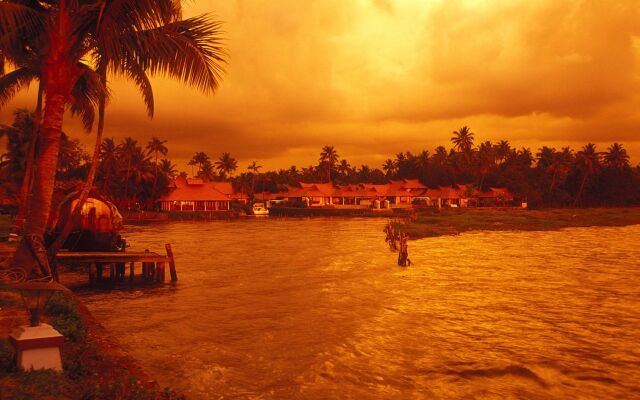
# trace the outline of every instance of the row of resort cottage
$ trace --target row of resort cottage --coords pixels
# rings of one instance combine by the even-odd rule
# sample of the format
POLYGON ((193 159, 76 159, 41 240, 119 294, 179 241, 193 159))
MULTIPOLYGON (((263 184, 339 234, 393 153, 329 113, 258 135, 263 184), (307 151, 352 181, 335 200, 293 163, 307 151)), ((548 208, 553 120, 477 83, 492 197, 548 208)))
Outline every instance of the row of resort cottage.
MULTIPOLYGON (((354 184, 337 186, 332 183, 300 183, 298 187, 289 187, 286 191, 278 193, 254 193, 254 201, 265 203, 268 207, 285 202, 304 204, 310 207, 356 208, 371 208, 375 209, 421 207, 514 206, 514 195, 504 188, 491 188, 487 191, 479 191, 464 185, 440 187, 436 189, 428 188, 417 180, 404 179, 384 184, 354 184)), ((164 211, 228 211, 232 202, 248 203, 249 199, 248 195, 234 191, 230 182, 215 182, 179 177, 171 184, 169 194, 159 200, 160 209, 164 211)))

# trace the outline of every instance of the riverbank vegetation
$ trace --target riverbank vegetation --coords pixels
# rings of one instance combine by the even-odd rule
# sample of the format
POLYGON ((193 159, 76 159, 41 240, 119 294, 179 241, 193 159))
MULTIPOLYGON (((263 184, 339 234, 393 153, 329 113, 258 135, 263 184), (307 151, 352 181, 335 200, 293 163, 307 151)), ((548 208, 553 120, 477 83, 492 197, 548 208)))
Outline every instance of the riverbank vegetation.
POLYGON ((599 226, 620 226, 640 224, 640 208, 611 208, 555 209, 531 210, 513 208, 504 208, 478 209, 468 208, 466 209, 444 209, 440 211, 424 210, 415 214, 413 218, 395 224, 398 228, 409 235, 410 239, 415 239, 448 235, 455 235, 470 231, 539 231, 558 230, 563 228, 599 226))
MULTIPOLYGON (((401 152, 386 160, 380 169, 366 165, 354 166, 340 156, 334 146, 323 146, 317 165, 299 168, 294 165, 286 169, 261 172, 262 167, 255 161, 248 165, 246 170, 237 174, 238 162, 230 153, 224 152, 215 160, 202 151, 195 153, 189 164, 191 172, 179 172, 175 164, 168 158, 169 143, 153 136, 146 144, 129 137, 118 142, 111 138, 105 139, 101 144, 95 184, 96 191, 115 201, 121 209, 153 209, 156 200, 168 192, 171 181, 178 175, 191 176, 214 181, 231 180, 236 190, 252 195, 259 192, 280 192, 301 182, 325 182, 331 180, 337 184, 370 183, 383 183, 400 179, 418 179, 424 184, 431 187, 465 184, 469 187, 486 190, 490 187, 505 187, 532 207, 596 207, 640 205, 640 166, 632 166, 626 150, 620 143, 613 143, 604 151, 590 143, 578 150, 567 147, 558 150, 552 147, 543 146, 535 152, 528 148, 515 149, 505 140, 494 143, 486 140, 476 146, 473 133, 466 126, 453 133, 452 147, 438 146, 432 153, 425 149, 417 153, 401 152)), ((13 125, 1 127, 0 135, 7 137, 7 148, 0 166, 0 176, 5 206, 16 203, 26 163, 25 156, 31 132, 30 114, 25 110, 18 110, 13 125)), ((89 172, 90 157, 78 142, 63 135, 57 175, 57 188, 62 191, 82 184, 89 172)))
POLYGON ((134 362, 111 341, 102 327, 97 323, 84 307, 76 302, 70 294, 58 291, 48 302, 45 315, 46 321, 66 337, 62 350, 64 372, 58 373, 50 370, 30 371, 17 370, 14 361, 14 351, 6 338, 12 327, 27 323, 28 319, 18 294, 6 288, 0 287, 0 306, 3 312, 0 317, 0 398, 15 399, 175 399, 183 398, 169 389, 160 390, 157 385, 149 380, 134 362))

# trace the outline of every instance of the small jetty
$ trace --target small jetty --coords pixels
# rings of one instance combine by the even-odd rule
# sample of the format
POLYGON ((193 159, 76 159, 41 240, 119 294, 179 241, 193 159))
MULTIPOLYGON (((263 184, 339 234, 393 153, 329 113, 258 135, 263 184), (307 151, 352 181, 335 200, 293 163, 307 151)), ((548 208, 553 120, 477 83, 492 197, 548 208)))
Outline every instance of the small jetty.
POLYGON ((174 257, 170 244, 165 244, 166 254, 160 254, 146 250, 142 252, 82 252, 60 251, 56 257, 56 264, 71 266, 77 266, 86 268, 90 285, 105 284, 127 283, 132 284, 136 282, 145 283, 164 283, 166 279, 166 267, 169 267, 170 282, 175 283, 178 279, 174 257))

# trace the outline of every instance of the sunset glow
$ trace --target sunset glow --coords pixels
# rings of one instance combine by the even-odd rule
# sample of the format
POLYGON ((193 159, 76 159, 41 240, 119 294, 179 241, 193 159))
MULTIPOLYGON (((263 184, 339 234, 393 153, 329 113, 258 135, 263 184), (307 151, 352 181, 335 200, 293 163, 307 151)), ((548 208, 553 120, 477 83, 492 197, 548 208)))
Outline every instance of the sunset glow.
MULTIPOLYGON (((208 97, 180 84, 162 80, 154 82, 157 110, 155 120, 148 120, 140 97, 129 83, 118 81, 112 84, 114 96, 108 111, 105 137, 132 136, 144 140, 152 135, 169 139, 173 158, 182 169, 197 149, 213 154, 228 150, 244 163, 257 158, 266 168, 285 168, 292 164, 303 165, 317 162, 318 149, 329 142, 354 164, 366 163, 378 167, 387 156, 397 151, 429 149, 447 142, 452 131, 463 125, 472 126, 479 140, 508 139, 515 147, 526 146, 536 150, 541 144, 580 147, 590 140, 604 147, 614 141, 624 142, 635 162, 640 151, 640 99, 638 93, 640 44, 639 5, 634 1, 603 2, 583 1, 403 1, 399 0, 307 1, 284 0, 275 2, 240 0, 229 2, 195 2, 186 5, 187 15, 211 12, 224 21, 231 57, 226 78, 217 95, 208 97)), ((16 107, 32 105, 33 90, 12 102, 16 107)), ((82 136, 76 121, 64 129, 82 136)), ((0 114, 5 121, 15 107, 8 106, 0 114)))

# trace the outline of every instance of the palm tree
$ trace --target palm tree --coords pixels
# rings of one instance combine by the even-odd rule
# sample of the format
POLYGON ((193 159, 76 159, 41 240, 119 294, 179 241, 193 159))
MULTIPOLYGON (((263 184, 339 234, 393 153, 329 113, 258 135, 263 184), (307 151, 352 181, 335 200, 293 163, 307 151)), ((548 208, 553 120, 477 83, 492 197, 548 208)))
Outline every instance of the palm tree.
MULTIPOLYGON (((17 235, 22 228, 27 210, 27 197, 30 190, 34 172, 33 165, 35 158, 35 151, 41 122, 44 88, 41 77, 41 66, 34 48, 25 49, 23 53, 13 58, 14 70, 7 73, 0 66, 0 108, 10 100, 15 94, 35 80, 39 80, 36 105, 33 117, 34 121, 26 159, 26 165, 20 190, 18 212, 12 227, 13 233, 17 235)), ((74 86, 70 99, 72 115, 79 115, 86 131, 90 132, 93 125, 95 112, 94 107, 97 97, 106 96, 104 87, 100 84, 94 71, 88 68, 83 68, 83 72, 74 86)))
POLYGON ((337 167, 337 171, 342 177, 342 178, 346 180, 350 175, 352 171, 351 165, 349 163, 346 159, 342 159, 337 167))
POLYGON ((215 166, 223 180, 226 179, 227 175, 231 176, 231 175, 237 168, 237 161, 227 152, 223 152, 219 160, 215 162, 215 166))
POLYGON ((496 144, 495 152, 496 156, 496 160, 498 164, 503 164, 506 159, 511 151, 511 147, 509 142, 506 140, 502 140, 496 144))
POLYGON ((391 178, 397 171, 397 166, 393 159, 388 158, 390 159, 386 159, 382 166, 382 168, 388 178, 391 178))
POLYGON ((21 241, 12 264, 16 266, 25 266, 28 271, 36 260, 46 274, 50 270, 44 257, 43 234, 49 215, 65 106, 85 64, 81 60, 93 59, 103 75, 108 70, 132 78, 148 95, 150 86, 142 73, 132 74, 133 70, 148 71, 152 74, 168 75, 210 93, 217 89, 225 56, 219 44, 219 25, 205 16, 181 20, 179 4, 172 0, 141 0, 134 2, 97 0, 89 2, 75 2, 61 0, 53 6, 42 6, 39 2, 21 3, 1 2, 0 7, 0 51, 4 60, 15 62, 24 53, 23 49, 39 43, 48 50, 41 55, 42 81, 46 83, 46 96, 37 163, 25 232, 30 239, 21 241))
POLYGON ((106 190, 110 183, 111 176, 115 174, 116 166, 116 159, 120 151, 120 145, 116 145, 116 144, 113 138, 105 138, 101 145, 100 154, 100 168, 102 176, 103 182, 103 190, 106 190))
POLYGON ((167 140, 161 140, 154 136, 152 138, 146 145, 147 154, 153 154, 155 159, 154 162, 154 181, 151 196, 152 200, 154 198, 156 189, 158 174, 158 155, 161 154, 164 156, 166 156, 168 152, 168 148, 164 145, 167 143, 167 140))
POLYGON ((546 170, 552 164, 557 152, 555 148, 551 148, 546 146, 542 146, 536 154, 537 164, 538 167, 546 170))
POLYGON ((426 150, 422 150, 416 157, 415 161, 416 165, 415 166, 421 176, 423 181, 426 181, 427 177, 427 173, 429 169, 430 159, 430 153, 426 150))
POLYGON ((630 164, 630 158, 626 151, 621 144, 616 142, 611 145, 605 153, 603 158, 606 166, 616 169, 620 169, 620 170, 628 168, 630 164))
POLYGON ((486 141, 481 143, 478 149, 476 160, 477 160, 477 179, 476 184, 478 189, 482 190, 484 183, 485 178, 490 171, 496 164, 496 157, 494 147, 490 141, 486 141))
POLYGON ((568 174, 570 170, 570 167, 574 160, 574 156, 573 151, 570 147, 565 147, 559 152, 555 152, 552 159, 551 163, 548 167, 548 171, 550 172, 552 176, 550 186, 551 191, 555 189, 559 184, 564 183, 568 174))
POLYGON ((170 160, 166 159, 162 159, 161 161, 160 159, 160 164, 159 169, 160 173, 167 177, 168 180, 172 180, 176 177, 177 173, 176 165, 171 162, 170 160))
POLYGON ((207 158, 202 164, 198 172, 197 177, 208 181, 213 181, 217 179, 218 177, 216 174, 214 166, 210 159, 207 158))
POLYGON ((587 183, 590 178, 597 173, 600 168, 600 162, 601 154, 596 151, 596 147, 593 143, 589 143, 583 147, 583 149, 576 154, 576 168, 582 175, 582 180, 574 201, 574 206, 577 205, 583 194, 587 183))
POLYGON ((137 155, 142 152, 142 149, 138 146, 137 141, 130 137, 126 137, 119 147, 119 157, 120 161, 124 162, 126 166, 124 169, 125 172, 122 178, 122 184, 124 188, 124 193, 121 199, 125 202, 127 202, 128 198, 129 181, 130 179, 132 168, 136 159, 137 155))
POLYGON ((154 136, 153 136, 151 140, 147 143, 146 148, 148 155, 154 155, 155 160, 154 163, 157 164, 158 162, 158 158, 159 154, 166 156, 168 152, 168 148, 164 144, 167 143, 167 140, 161 140, 154 136))
POLYGON ((468 126, 464 126, 457 131, 454 131, 451 140, 453 142, 454 146, 459 152, 464 154, 468 167, 470 164, 471 152, 473 148, 474 138, 474 134, 468 126))
POLYGON ((252 196, 255 190, 255 180, 256 176, 259 172, 259 170, 263 167, 260 165, 258 165, 256 161, 254 161, 246 168, 250 171, 251 177, 251 192, 252 196))
POLYGON ((198 166, 198 170, 197 174, 193 174, 193 169, 192 172, 192 176, 194 176, 199 175, 201 171, 203 171, 204 166, 208 161, 210 165, 210 159, 208 155, 206 153, 202 152, 196 152, 192 158, 188 163, 188 165, 193 166, 197 165, 198 166))
POLYGON ((331 179, 331 173, 335 168, 335 166, 339 160, 339 156, 337 152, 333 146, 327 146, 322 147, 322 152, 320 153, 319 164, 325 166, 327 171, 327 180, 330 181, 331 179))

